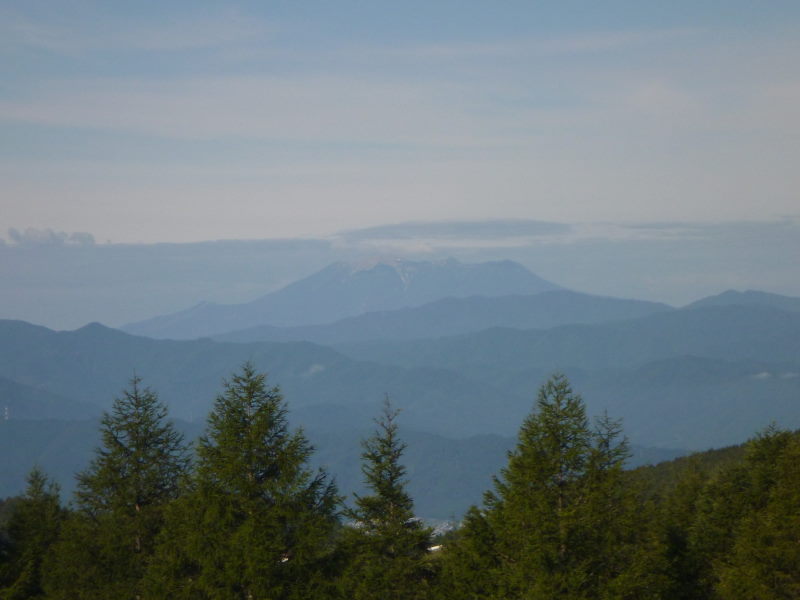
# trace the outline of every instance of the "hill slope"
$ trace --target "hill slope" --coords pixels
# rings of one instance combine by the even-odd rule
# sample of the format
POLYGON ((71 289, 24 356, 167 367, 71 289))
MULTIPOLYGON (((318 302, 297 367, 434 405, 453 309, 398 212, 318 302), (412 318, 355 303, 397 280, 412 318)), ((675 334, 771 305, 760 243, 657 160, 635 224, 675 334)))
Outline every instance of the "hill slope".
POLYGON ((369 357, 372 361, 409 367, 422 365, 456 369, 468 372, 487 367, 515 370, 536 366, 541 369, 563 369, 567 367, 598 369, 632 366, 672 357, 690 355, 721 359, 797 363, 800 356, 800 313, 786 312, 760 306, 716 306, 659 313, 633 320, 593 325, 571 325, 542 330, 521 330, 498 328, 448 338, 390 342, 376 342, 337 345, 338 349, 355 358, 369 357))
POLYGON ((800 427, 800 359, 800 314, 754 307, 721 307, 667 312, 631 321, 527 331, 497 329, 440 340, 357 345, 360 358, 352 358, 326 347, 301 342, 233 344, 204 340, 182 341, 148 339, 93 325, 71 332, 56 332, 17 322, 0 322, 0 376, 54 394, 107 407, 135 370, 171 407, 176 417, 201 421, 225 378, 247 360, 270 374, 270 381, 281 385, 290 404, 292 422, 317 430, 333 432, 369 426, 385 393, 403 410, 402 424, 417 430, 454 437, 493 433, 511 436, 531 407, 537 388, 553 370, 564 370, 585 398, 592 415, 607 410, 612 417, 625 419, 625 427, 633 443, 670 448, 697 449, 741 440, 773 420, 786 427, 800 427))
POLYGON ((90 404, 81 402, 13 381, 4 377, 0 377, 0 420, 5 419, 83 419, 98 415, 99 411, 98 407, 90 404))
POLYGON ((757 306, 768 307, 791 312, 800 312, 800 298, 775 294, 752 290, 741 292, 734 290, 729 290, 720 294, 701 299, 688 305, 686 308, 704 308, 716 306, 757 306))
POLYGON ((476 382, 450 371, 425 367, 408 369, 353 360, 329 348, 308 343, 262 343, 246 344, 218 343, 208 339, 183 341, 159 340, 133 336, 95 323, 71 332, 57 332, 17 321, 0 321, 0 376, 75 400, 79 399, 103 408, 108 407, 135 372, 167 402, 175 416, 189 420, 204 419, 223 380, 249 360, 259 369, 269 373, 270 381, 280 386, 291 403, 295 423, 328 429, 369 426, 385 394, 390 394, 398 407, 404 408, 403 422, 422 430, 455 435, 468 435, 516 428, 519 409, 528 404, 527 398, 504 392, 485 382, 476 382))
POLYGON ((390 311, 372 312, 327 324, 285 328, 268 326, 262 326, 215 336, 216 340, 239 342, 262 341, 311 341, 322 344, 332 344, 376 340, 405 340, 448 336, 478 331, 492 327, 505 327, 521 329, 546 328, 573 323, 596 323, 634 318, 672 310, 668 305, 658 303, 596 296, 564 290, 559 290, 530 295, 515 295, 495 297, 475 296, 467 298, 446 298, 417 307, 390 311))

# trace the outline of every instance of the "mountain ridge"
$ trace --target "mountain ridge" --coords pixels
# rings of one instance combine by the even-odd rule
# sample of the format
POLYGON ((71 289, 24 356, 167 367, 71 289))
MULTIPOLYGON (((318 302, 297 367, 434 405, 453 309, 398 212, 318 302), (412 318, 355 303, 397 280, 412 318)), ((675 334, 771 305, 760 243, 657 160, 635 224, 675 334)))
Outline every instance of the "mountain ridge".
POLYGON ((595 324, 568 324, 546 329, 521 330, 505 327, 493 327, 481 331, 442 338, 344 344, 335 345, 336 349, 356 359, 369 357, 372 361, 403 366, 427 364, 449 369, 455 364, 518 365, 525 361, 543 368, 558 369, 569 366, 590 369, 611 368, 686 354, 733 360, 744 359, 791 362, 800 356, 800 314, 759 305, 749 306, 730 305, 692 308, 659 313, 624 321, 595 324))
POLYGON ((324 344, 333 344, 376 340, 401 340, 431 337, 443 337, 478 331, 492 327, 511 327, 517 329, 543 329, 570 323, 589 323, 622 320, 675 309, 665 304, 584 294, 568 290, 553 290, 531 295, 514 295, 490 297, 474 296, 463 298, 445 298, 419 306, 388 311, 378 311, 347 318, 328 324, 286 328, 263 326, 213 336, 215 340, 235 342, 304 340, 324 344))
POLYGON ((135 372, 162 395, 176 417, 190 419, 204 416, 223 380, 249 360, 285 392, 298 424, 333 430, 369 424, 387 392, 403 411, 402 422, 420 430, 459 437, 481 433, 510 433, 531 409, 535 389, 555 370, 563 371, 585 395, 592 410, 629 419, 632 439, 649 445, 694 449, 711 439, 720 444, 748 435, 773 419, 800 426, 795 397, 800 393, 800 315, 763 307, 732 306, 670 311, 632 320, 594 325, 572 325, 543 330, 493 329, 435 340, 329 347, 307 342, 220 343, 208 338, 188 341, 158 340, 131 335, 95 324, 70 332, 55 332, 31 325, 0 321, 0 376, 56 394, 106 407, 135 372), (725 423, 708 429, 715 418, 724 416, 725 423), (697 417, 685 423, 686 410, 697 417), (654 424, 648 415, 661 414, 654 424))
POLYGON ((800 298, 755 290, 748 290, 742 291, 731 289, 719 294, 703 298, 689 304, 685 308, 704 308, 712 306, 728 306, 732 305, 745 306, 765 306, 793 312, 800 312, 800 298))
POLYGON ((542 279, 514 261, 494 261, 482 263, 462 263, 454 259, 432 262, 398 260, 389 263, 382 261, 361 266, 338 262, 269 294, 243 304, 228 304, 200 303, 186 310, 126 325, 121 328, 125 332, 157 338, 193 339, 261 325, 296 326, 327 323, 371 311, 396 309, 408 306, 418 306, 447 296, 462 297, 474 295, 502 296, 517 293, 531 294, 560 288, 555 284, 542 279))

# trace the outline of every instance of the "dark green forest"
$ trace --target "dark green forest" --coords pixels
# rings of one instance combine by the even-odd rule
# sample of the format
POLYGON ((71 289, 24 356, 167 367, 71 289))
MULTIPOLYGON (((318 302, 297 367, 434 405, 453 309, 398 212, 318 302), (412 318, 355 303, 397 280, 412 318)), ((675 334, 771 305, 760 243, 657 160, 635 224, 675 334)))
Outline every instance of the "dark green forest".
POLYGON ((351 499, 341 497, 331 473, 309 467, 315 449, 301 430, 290 428, 283 394, 247 363, 227 379, 207 419, 204 434, 191 444, 175 429, 158 395, 135 377, 100 422, 101 442, 90 464, 78 475, 75 495, 67 502, 44 471, 33 469, 24 495, 0 502, 0 599, 406 599, 787 599, 800 597, 800 434, 771 427, 741 446, 701 453, 659 465, 626 470, 629 449, 621 424, 606 414, 590 419, 583 400, 564 375, 553 375, 542 384, 531 412, 520 426, 516 445, 479 506, 471 507, 457 529, 437 535, 416 517, 403 460, 405 448, 390 399, 374 420, 374 434, 363 441, 361 459, 366 492, 351 499))

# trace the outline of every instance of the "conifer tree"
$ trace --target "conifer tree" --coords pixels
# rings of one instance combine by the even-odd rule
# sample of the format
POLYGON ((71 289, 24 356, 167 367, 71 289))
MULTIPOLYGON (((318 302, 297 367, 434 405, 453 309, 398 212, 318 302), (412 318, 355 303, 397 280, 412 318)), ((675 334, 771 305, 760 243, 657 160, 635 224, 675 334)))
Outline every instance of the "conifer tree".
POLYGON ((25 494, 15 507, 7 528, 9 540, 8 557, 6 563, 0 567, 0 597, 4 600, 18 600, 42 598, 44 593, 42 587, 42 566, 45 556, 52 544, 56 541, 65 513, 60 504, 58 485, 48 480, 42 471, 36 466, 28 476, 25 494))
POLYGON ((765 508, 780 476, 780 459, 792 439, 791 433, 770 426, 747 443, 744 462, 726 468, 707 484, 697 503, 695 517, 691 526, 689 541, 691 553, 698 575, 698 596, 703 597, 712 597, 719 584, 720 576, 737 541, 737 534, 749 516, 757 514, 765 508))
POLYGON ((782 450, 776 461, 775 481, 763 508, 745 516, 737 530, 737 535, 731 552, 717 563, 719 578, 717 592, 722 600, 775 600, 800 597, 800 436, 795 435, 782 450))
POLYGON ((277 387, 267 388, 264 377, 249 362, 225 384, 224 392, 218 396, 208 419, 206 432, 199 442, 196 473, 189 493, 172 506, 153 567, 148 573, 146 585, 150 598, 265 598, 276 599, 325 597, 334 579, 328 571, 333 549, 333 530, 337 523, 337 498, 335 486, 323 471, 313 472, 306 466, 313 449, 301 431, 290 432, 284 399, 277 387))
POLYGON ((141 379, 135 376, 121 397, 116 399, 110 412, 105 413, 101 421, 101 443, 88 469, 79 474, 76 495, 78 511, 66 522, 46 579, 47 594, 56 598, 138 598, 141 594, 139 583, 153 550, 155 538, 162 525, 165 506, 178 495, 180 481, 189 466, 188 452, 181 435, 167 419, 167 408, 150 389, 140 387, 141 379))
MULTIPOLYGON (((509 464, 495 481, 494 491, 486 495, 487 517, 496 537, 496 551, 500 561, 498 595, 505 598, 597 598, 629 567, 620 552, 628 547, 630 500, 625 493, 621 470, 628 453, 626 440, 620 438, 619 425, 607 419, 601 419, 596 430, 591 429, 582 399, 573 392, 565 376, 556 374, 540 388, 534 412, 522 423, 516 448, 509 454, 509 464)), ((617 589, 616 594, 623 597, 629 592, 617 589)))
POLYGON ((691 459, 677 477, 674 487, 647 516, 649 521, 645 526, 653 533, 649 544, 643 543, 637 550, 637 556, 651 564, 650 572, 659 574, 661 581, 659 587, 662 597, 674 600, 691 600, 702 597, 701 574, 702 561, 697 558, 696 551, 691 542, 691 534, 699 500, 707 483, 707 474, 701 471, 696 460, 691 459))
POLYGON ((437 584, 436 597, 445 600, 472 600, 496 598, 499 585, 499 573, 501 562, 497 552, 495 533, 488 520, 485 511, 473 506, 468 510, 459 528, 445 545, 441 557, 441 570, 437 584))
POLYGON ((377 428, 373 436, 363 442, 362 469, 365 483, 371 493, 364 496, 356 495, 355 506, 345 513, 353 522, 347 533, 350 563, 343 579, 346 596, 358 600, 389 598, 398 600, 425 597, 431 582, 431 572, 426 559, 431 533, 414 515, 412 499, 406 490, 406 472, 401 460, 406 445, 398 438, 397 418, 399 411, 393 409, 387 396, 381 416, 376 421, 377 428))

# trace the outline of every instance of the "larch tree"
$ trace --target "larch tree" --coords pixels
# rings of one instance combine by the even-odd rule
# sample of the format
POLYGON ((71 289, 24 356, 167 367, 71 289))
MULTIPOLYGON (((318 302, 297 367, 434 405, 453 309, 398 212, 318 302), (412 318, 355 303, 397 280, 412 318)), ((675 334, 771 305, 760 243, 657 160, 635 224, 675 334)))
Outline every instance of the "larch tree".
POLYGON ((720 582, 720 577, 737 543, 737 537, 744 525, 758 521, 758 515, 765 511, 775 487, 781 476, 782 463, 781 458, 792 441, 792 434, 770 426, 747 443, 744 460, 720 471, 705 487, 696 504, 695 516, 690 529, 689 544, 698 574, 697 591, 698 597, 712 597, 720 582))
POLYGON ((77 476, 78 484, 75 496, 78 510, 66 523, 50 564, 45 582, 49 596, 56 598, 137 598, 141 596, 140 581, 154 548, 155 539, 163 523, 165 507, 178 496, 181 480, 190 465, 189 453, 182 436, 168 419, 168 410, 153 391, 140 385, 142 380, 135 375, 128 387, 101 420, 101 444, 88 468, 77 476))
POLYGON ((427 557, 432 532, 414 515, 413 500, 406 490, 406 471, 401 461, 406 445, 398 438, 397 410, 393 409, 387 396, 380 417, 375 421, 377 427, 373 436, 363 442, 362 471, 369 494, 355 497, 355 506, 345 513, 352 522, 345 535, 349 561, 343 579, 346 596, 358 600, 389 598, 399 600, 426 597, 431 581, 431 572, 427 557))
POLYGON ((49 480, 37 466, 28 474, 26 491, 15 507, 7 527, 8 537, 8 559, 0 568, 0 597, 4 600, 16 600, 44 598, 44 591, 42 585, 42 567, 45 555, 57 539, 66 512, 60 505, 58 485, 49 480))
POLYGON ((301 431, 290 431, 285 403, 278 387, 267 388, 265 376, 248 363, 226 383, 222 394, 217 397, 197 450, 197 466, 190 492, 172 506, 153 567, 148 573, 146 584, 150 598, 277 599, 327 597, 334 579, 328 571, 334 552, 333 532, 338 522, 336 487, 324 471, 313 471, 306 465, 314 450, 301 431))
POLYGON ((495 548, 499 561, 497 595, 506 598, 598 598, 617 583, 616 597, 632 595, 622 585, 620 579, 627 567, 621 552, 629 546, 631 498, 626 494, 621 471, 628 454, 627 446, 617 423, 606 418, 599 419, 596 428, 591 426, 581 397, 573 392, 565 376, 558 374, 551 377, 539 390, 535 410, 522 424, 515 449, 509 453, 508 465, 495 480, 494 491, 486 495, 487 519, 494 532, 495 548))
POLYGON ((436 597, 445 600, 474 600, 496 598, 499 585, 499 574, 502 564, 496 550, 496 539, 495 532, 487 517, 486 511, 473 506, 467 512, 458 529, 445 545, 440 558, 441 567, 436 589, 436 597))
POLYGON ((743 517, 730 553, 716 563, 719 579, 716 591, 723 600, 775 600, 800 597, 800 437, 796 433, 780 453, 776 460, 775 480, 763 507, 743 517))

